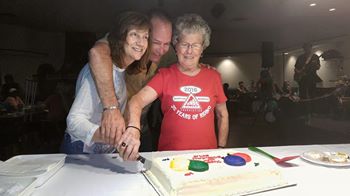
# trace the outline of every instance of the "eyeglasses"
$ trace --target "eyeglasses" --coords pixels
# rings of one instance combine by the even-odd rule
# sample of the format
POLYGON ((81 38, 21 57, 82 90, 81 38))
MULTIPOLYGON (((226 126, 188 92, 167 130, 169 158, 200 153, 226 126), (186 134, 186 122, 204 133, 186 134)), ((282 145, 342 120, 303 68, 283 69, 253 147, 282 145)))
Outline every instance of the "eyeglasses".
POLYGON ((202 44, 197 43, 189 44, 191 43, 181 42, 180 41, 179 46, 181 49, 186 50, 190 48, 194 51, 200 51, 202 48, 202 44))

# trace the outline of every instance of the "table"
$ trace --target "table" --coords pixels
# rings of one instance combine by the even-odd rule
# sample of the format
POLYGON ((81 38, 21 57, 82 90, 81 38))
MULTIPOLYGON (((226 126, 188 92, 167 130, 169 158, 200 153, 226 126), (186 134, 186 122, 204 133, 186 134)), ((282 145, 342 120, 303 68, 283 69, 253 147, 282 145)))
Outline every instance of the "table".
MULTIPOLYGON (((121 162, 115 154, 105 154, 103 155, 71 155, 67 156, 65 165, 48 181, 43 186, 38 188, 33 194, 33 196, 60 195, 73 196, 84 195, 116 195, 120 196, 141 195, 146 195, 153 196, 157 194, 146 180, 141 173, 135 173, 137 170, 137 162, 121 162)), ((350 167, 340 168, 333 168, 315 165, 297 158, 291 162, 299 165, 295 167, 281 168, 282 172, 289 178, 296 182, 296 186, 281 189, 257 194, 259 196, 318 195, 349 195, 349 187, 350 167)), ((262 147, 260 148, 280 157, 291 155, 297 155, 309 150, 332 151, 340 151, 350 153, 350 144, 334 144, 332 145, 314 145, 292 146, 262 147)), ((145 157, 174 155, 185 152, 173 151, 162 152, 142 153, 145 157)), ((254 153, 245 148, 234 148, 233 151, 254 153)))

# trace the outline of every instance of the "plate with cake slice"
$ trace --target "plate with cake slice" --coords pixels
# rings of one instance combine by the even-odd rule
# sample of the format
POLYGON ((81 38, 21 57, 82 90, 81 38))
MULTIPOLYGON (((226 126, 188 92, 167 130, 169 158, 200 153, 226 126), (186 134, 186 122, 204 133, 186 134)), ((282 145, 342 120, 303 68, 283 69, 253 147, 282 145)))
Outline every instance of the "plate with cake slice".
POLYGON ((309 151, 305 152, 300 156, 302 159, 312 163, 325 166, 336 167, 350 167, 350 158, 348 153, 342 152, 319 151, 312 150, 314 151, 309 151))

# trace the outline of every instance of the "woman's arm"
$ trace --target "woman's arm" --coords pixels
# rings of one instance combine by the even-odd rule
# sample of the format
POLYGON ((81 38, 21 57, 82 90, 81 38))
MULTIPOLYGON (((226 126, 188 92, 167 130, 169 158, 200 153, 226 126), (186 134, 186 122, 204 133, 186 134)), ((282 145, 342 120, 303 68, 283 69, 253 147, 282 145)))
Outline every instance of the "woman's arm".
POLYGON ((140 133, 139 129, 141 128, 140 120, 142 109, 147 105, 151 103, 156 99, 158 95, 154 89, 148 86, 143 87, 137 94, 133 96, 129 102, 126 116, 127 127, 120 140, 118 144, 118 149, 120 156, 124 158, 124 160, 136 160, 138 157, 138 151, 140 144, 140 133), (122 144, 126 144, 123 146, 122 144))
POLYGON ((94 114, 99 111, 99 99, 97 94, 96 89, 92 88, 93 84, 92 77, 90 82, 85 78, 82 82, 81 86, 77 92, 75 99, 68 114, 67 119, 67 132, 76 138, 84 142, 85 144, 90 145, 94 142, 101 141, 99 140, 93 140, 98 138, 93 138, 97 130, 99 130, 100 125, 96 123, 100 119, 92 119, 94 114))
POLYGON ((228 111, 227 110, 226 103, 220 103, 222 104, 217 104, 215 108, 215 112, 217 117, 218 131, 218 146, 221 147, 225 147, 227 143, 229 128, 228 111))

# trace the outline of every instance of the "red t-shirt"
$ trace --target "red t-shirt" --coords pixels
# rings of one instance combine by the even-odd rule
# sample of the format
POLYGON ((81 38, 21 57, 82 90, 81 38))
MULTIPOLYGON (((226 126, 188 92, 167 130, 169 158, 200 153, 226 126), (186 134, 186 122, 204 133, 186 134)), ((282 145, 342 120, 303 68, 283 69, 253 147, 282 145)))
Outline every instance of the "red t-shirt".
POLYGON ((220 75, 216 70, 205 68, 201 68, 200 72, 195 76, 188 76, 179 71, 175 63, 167 68, 161 68, 148 84, 152 88, 156 91, 161 101, 161 108, 164 115, 162 123, 159 141, 158 150, 182 150, 205 149, 210 149, 217 148, 217 142, 215 133, 214 116, 214 109, 217 103, 225 103, 227 99, 225 96, 223 89, 220 75))

